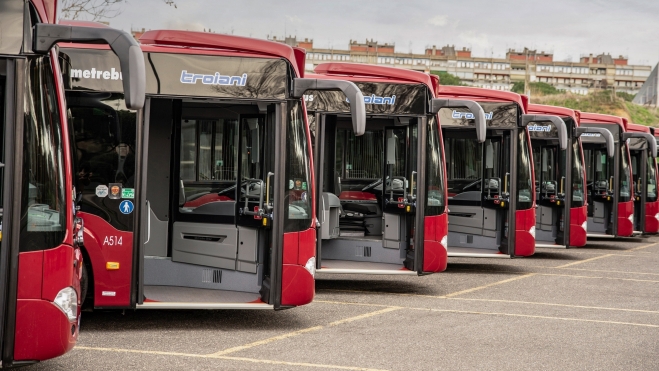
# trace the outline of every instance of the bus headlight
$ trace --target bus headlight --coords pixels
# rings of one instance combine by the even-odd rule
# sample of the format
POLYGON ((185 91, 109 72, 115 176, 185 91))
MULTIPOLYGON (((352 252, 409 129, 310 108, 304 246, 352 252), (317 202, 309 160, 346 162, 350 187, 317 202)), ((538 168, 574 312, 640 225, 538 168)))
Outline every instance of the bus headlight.
POLYGON ((304 267, 312 276, 313 277, 315 277, 315 272, 316 268, 315 267, 316 265, 316 261, 315 257, 311 257, 306 263, 304 267))
POLYGON ((73 287, 67 287, 61 290, 60 290, 54 300, 54 304, 60 308, 67 316, 70 321, 75 321, 77 318, 78 308, 77 299, 77 294, 73 287))

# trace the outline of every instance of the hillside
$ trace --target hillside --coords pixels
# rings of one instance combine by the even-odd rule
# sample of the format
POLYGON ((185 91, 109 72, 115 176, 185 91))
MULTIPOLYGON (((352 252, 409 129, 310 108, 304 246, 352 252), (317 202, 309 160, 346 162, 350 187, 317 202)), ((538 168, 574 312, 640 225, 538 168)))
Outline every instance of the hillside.
POLYGON ((649 126, 659 126, 659 110, 655 108, 643 107, 630 102, 628 97, 615 96, 611 91, 602 91, 586 95, 566 94, 532 95, 531 102, 533 103, 565 107, 575 109, 586 112, 590 112, 614 115, 624 117, 634 123, 649 126))

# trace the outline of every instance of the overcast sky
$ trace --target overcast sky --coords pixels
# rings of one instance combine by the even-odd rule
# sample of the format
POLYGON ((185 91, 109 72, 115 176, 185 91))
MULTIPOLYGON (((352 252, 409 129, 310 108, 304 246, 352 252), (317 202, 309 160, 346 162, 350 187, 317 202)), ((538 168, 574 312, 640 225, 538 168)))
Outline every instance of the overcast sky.
POLYGON ((302 39, 313 38, 315 47, 324 48, 347 49, 350 38, 363 42, 366 38, 395 44, 397 52, 423 53, 425 47, 435 45, 439 47, 448 44, 472 48, 472 56, 503 57, 507 49, 529 47, 554 53, 554 59, 560 61, 570 60, 577 61, 581 55, 607 53, 628 56, 631 64, 656 64, 659 60, 659 0, 555 0, 551 1, 473 0, 432 1, 410 0, 349 1, 345 0, 317 1, 273 0, 267 1, 245 0, 173 0, 178 8, 164 4, 166 0, 125 0, 122 14, 109 20, 112 27, 124 29, 178 29, 197 30, 210 29, 215 32, 262 38, 272 35, 283 37, 285 33, 302 39))

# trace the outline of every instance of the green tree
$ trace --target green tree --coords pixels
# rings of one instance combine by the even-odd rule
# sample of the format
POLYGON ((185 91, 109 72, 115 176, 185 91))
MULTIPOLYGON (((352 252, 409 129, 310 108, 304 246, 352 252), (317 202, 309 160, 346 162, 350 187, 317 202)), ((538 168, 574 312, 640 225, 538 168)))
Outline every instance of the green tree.
POLYGON ((463 86, 466 84, 462 83, 462 82, 460 78, 447 72, 443 71, 432 71, 429 73, 439 76, 441 85, 452 85, 463 86))
POLYGON ((524 82, 519 81, 514 83, 512 89, 511 87, 511 91, 520 94, 524 94, 524 82))

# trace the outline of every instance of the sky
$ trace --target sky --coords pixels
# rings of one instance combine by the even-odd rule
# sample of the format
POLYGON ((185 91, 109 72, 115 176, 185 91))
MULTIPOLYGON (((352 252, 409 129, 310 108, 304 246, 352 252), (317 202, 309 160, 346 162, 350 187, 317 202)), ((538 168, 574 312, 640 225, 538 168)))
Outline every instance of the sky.
POLYGON ((629 57, 630 64, 655 65, 659 60, 659 0, 554 0, 550 1, 474 0, 447 1, 411 0, 348 1, 344 0, 320 1, 271 0, 267 1, 245 0, 173 0, 177 8, 167 4, 165 0, 123 0, 121 15, 108 20, 113 27, 123 29, 165 29, 202 30, 261 38, 289 35, 313 39, 315 47, 347 50, 350 39, 364 42, 367 38, 383 43, 395 43, 397 52, 423 53, 426 47, 450 45, 471 48, 473 57, 505 57, 506 50, 528 48, 554 53, 554 61, 578 61, 581 55, 607 53, 629 57))

